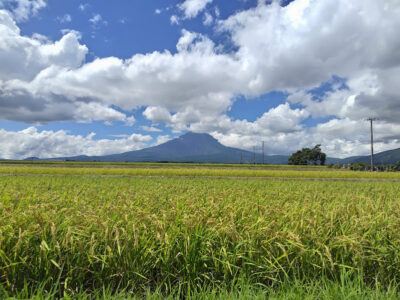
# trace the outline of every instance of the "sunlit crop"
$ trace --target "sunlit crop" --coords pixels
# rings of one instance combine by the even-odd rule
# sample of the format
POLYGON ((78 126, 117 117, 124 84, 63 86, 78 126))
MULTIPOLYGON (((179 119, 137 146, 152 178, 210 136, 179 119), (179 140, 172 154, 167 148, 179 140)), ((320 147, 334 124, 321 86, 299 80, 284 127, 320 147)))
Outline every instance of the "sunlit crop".
POLYGON ((283 178, 281 179, 290 178, 331 179, 387 179, 400 180, 400 172, 362 172, 322 169, 309 169, 303 168, 298 170, 292 169, 253 168, 235 168, 231 167, 223 168, 218 168, 204 167, 200 168, 186 167, 164 168, 160 167, 156 168, 145 167, 125 168, 116 166, 99 168, 89 167, 76 167, 72 166, 68 167, 62 166, 57 167, 41 166, 32 166, 28 167, 20 166, 0 166, 0 174, 50 175, 79 175, 96 176, 100 175, 109 176, 162 176, 193 177, 234 177, 283 178))
POLYGON ((39 176, 0 176, 0 283, 5 292, 19 291, 25 287, 57 286, 61 293, 72 293, 78 290, 93 291, 106 286, 115 291, 124 289, 138 294, 157 289, 167 294, 179 287, 186 293, 206 287, 229 286, 244 277, 249 284, 277 287, 283 282, 304 282, 323 279, 338 280, 344 271, 351 277, 362 277, 366 284, 372 286, 378 281, 382 286, 400 280, 400 183, 387 181, 363 181, 357 182, 335 181, 221 179, 223 178, 101 177, 97 175, 150 175, 225 176, 304 177, 349 178, 351 174, 365 178, 366 173, 315 171, 244 170, 228 169, 168 169, 78 168, 16 167, 10 168, 2 167, 0 172, 6 174, 43 174, 39 176), (46 176, 50 173, 54 175, 86 175, 82 176, 46 176))

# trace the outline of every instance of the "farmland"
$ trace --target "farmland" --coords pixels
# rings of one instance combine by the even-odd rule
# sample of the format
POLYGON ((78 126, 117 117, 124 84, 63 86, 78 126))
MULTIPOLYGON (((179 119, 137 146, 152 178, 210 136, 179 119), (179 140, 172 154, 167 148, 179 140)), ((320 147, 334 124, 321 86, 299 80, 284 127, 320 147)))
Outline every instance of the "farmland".
POLYGON ((400 279, 400 179, 399 173, 372 173, 331 170, 323 168, 297 168, 270 166, 263 167, 227 165, 104 164, 42 163, 19 164, 3 163, 0 167, 0 296, 32 297, 36 295, 72 298, 94 296, 146 297, 161 298, 167 296, 191 296, 195 298, 264 298, 268 295, 280 298, 328 297, 332 299, 347 295, 381 298, 397 298, 400 279))

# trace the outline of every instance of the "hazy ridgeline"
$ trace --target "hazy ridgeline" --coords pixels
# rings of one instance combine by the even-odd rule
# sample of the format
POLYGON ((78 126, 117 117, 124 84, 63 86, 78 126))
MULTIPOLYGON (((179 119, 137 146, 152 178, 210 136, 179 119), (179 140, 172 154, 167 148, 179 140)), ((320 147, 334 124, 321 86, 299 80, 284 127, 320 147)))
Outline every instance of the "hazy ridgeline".
MULTIPOLYGON (((242 282, 251 287, 278 290, 283 286, 298 285, 306 286, 314 282, 340 283, 344 277, 351 282, 361 281, 365 288, 383 290, 400 282, 400 185, 396 182, 295 181, 195 178, 124 178, 75 176, 5 176, 0 178, 0 275, 1 293, 11 295, 24 291, 51 290, 58 296, 69 295, 83 291, 88 293, 100 291, 105 287, 110 293, 126 292, 141 295, 149 291, 156 291, 164 295, 176 294, 185 295, 203 291, 227 289, 242 282)), ((347 172, 299 171, 298 178, 310 174, 347 174, 347 172)), ((279 177, 292 177, 292 171, 279 171, 279 177)), ((90 174, 87 168, 71 170, 80 174, 90 174)), ((36 168, 20 168, 26 173, 36 173, 36 168)), ((63 174, 63 168, 53 168, 54 174, 63 174)), ((99 170, 106 172, 119 169, 92 169, 95 175, 99 170)), ((6 172, 3 167, 1 173, 17 173, 15 167, 6 172)), ((237 170, 215 170, 226 176, 225 171, 241 172, 237 170)), ((171 170, 185 173, 187 169, 171 170)), ((368 173, 351 173, 356 176, 368 173)))

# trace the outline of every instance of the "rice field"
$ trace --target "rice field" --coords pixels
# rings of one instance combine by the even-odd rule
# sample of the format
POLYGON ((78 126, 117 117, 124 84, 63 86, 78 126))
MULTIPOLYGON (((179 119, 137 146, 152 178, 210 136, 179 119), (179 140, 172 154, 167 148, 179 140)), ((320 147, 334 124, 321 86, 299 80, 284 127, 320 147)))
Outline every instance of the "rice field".
POLYGON ((387 180, 400 181, 400 172, 358 172, 346 170, 332 170, 325 168, 323 169, 319 168, 277 169, 270 166, 269 168, 251 167, 243 168, 229 167, 219 168, 203 167, 199 168, 189 167, 160 167, 156 168, 152 167, 146 167, 124 168, 116 166, 100 167, 81 167, 60 165, 56 167, 42 166, 0 166, 0 174, 11 175, 42 175, 65 176, 115 176, 158 177, 162 176, 167 177, 195 177, 250 178, 271 178, 288 179, 292 178, 296 179, 344 179, 355 180, 359 179, 380 180, 387 180))
POLYGON ((0 169, 0 297, 35 298, 152 298, 179 297, 224 299, 228 298, 263 299, 269 296, 276 299, 348 298, 395 299, 399 297, 400 267, 400 187, 398 173, 368 173, 345 171, 330 171, 326 169, 296 170, 256 169, 229 167, 176 168, 114 167, 38 166, 2 165, 0 169), (350 181, 346 179, 363 179, 359 181, 350 181))

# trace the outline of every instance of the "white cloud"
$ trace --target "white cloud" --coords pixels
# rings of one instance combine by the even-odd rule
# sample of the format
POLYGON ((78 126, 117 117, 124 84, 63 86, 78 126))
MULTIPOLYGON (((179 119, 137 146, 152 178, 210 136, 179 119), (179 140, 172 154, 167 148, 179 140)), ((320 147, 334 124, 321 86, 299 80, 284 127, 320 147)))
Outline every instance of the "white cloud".
POLYGON ((169 135, 160 135, 162 136, 158 136, 156 142, 151 146, 156 146, 164 143, 172 139, 169 135))
POLYGON ((65 34, 58 42, 50 43, 43 39, 31 38, 25 37, 20 35, 20 30, 7 12, 0 9, 0 64, 2 67, 0 70, 0 79, 4 85, 12 82, 16 84, 15 80, 31 81, 42 71, 50 67, 58 67, 66 70, 78 67, 84 62, 88 50, 86 46, 79 44, 80 36, 78 32, 72 31, 65 34))
POLYGON ((352 120, 359 121, 364 120, 369 117, 376 117, 383 121, 400 124, 400 93, 397 88, 397 83, 400 79, 400 65, 385 69, 367 70, 348 79, 346 83, 346 88, 336 87, 331 91, 327 92, 322 96, 318 97, 312 95, 312 91, 305 89, 300 89, 289 95, 288 100, 292 103, 299 103, 305 107, 313 116, 318 117, 335 116, 341 118, 348 118, 352 120))
POLYGON ((219 18, 220 16, 220 11, 218 7, 216 6, 215 5, 214 11, 216 18, 219 18))
POLYGON ((102 21, 102 18, 100 14, 96 14, 91 18, 89 19, 89 23, 90 22, 94 25, 95 25, 101 21, 102 21))
MULTIPOLYGON (((312 147, 317 144, 322 144, 322 149, 330 157, 337 157, 341 158, 359 155, 368 155, 370 151, 369 137, 369 124, 365 121, 363 122, 346 119, 335 119, 320 124, 315 127, 305 128, 295 132, 283 132, 270 134, 257 128, 257 121, 250 123, 237 121, 233 122, 226 121, 225 126, 230 130, 224 131, 218 130, 209 132, 223 144, 232 147, 244 148, 250 150, 254 147, 260 152, 261 142, 265 141, 265 152, 269 154, 277 154, 275 155, 289 154, 304 147, 312 147)), ((376 152, 390 150, 396 148, 400 148, 400 126, 383 122, 376 122, 374 128, 376 138, 374 147, 376 152)))
POLYGON ((110 134, 109 136, 115 137, 118 138, 126 138, 130 136, 127 134, 110 134))
MULTIPOLYGON (((149 110, 145 115, 147 119, 152 119, 156 122, 164 122, 176 131, 183 130, 191 130, 197 132, 205 132, 210 133, 222 143, 227 146, 242 148, 250 150, 254 147, 259 151, 261 142, 265 140, 265 151, 269 154, 289 154, 302 147, 311 147, 318 143, 322 144, 323 150, 331 157, 344 157, 358 155, 367 155, 369 151, 369 123, 365 121, 357 121, 346 118, 342 119, 336 118, 313 127, 307 127, 302 124, 311 114, 305 109, 292 109, 287 103, 271 109, 252 122, 245 120, 234 120, 226 115, 210 116, 202 116, 179 113, 171 114, 159 108, 149 110)), ((375 134, 375 148, 378 152, 400 147, 400 125, 382 121, 377 121, 374 128, 375 134)))
POLYGON ((0 8, 5 8, 9 10, 12 14, 17 22, 23 22, 28 20, 32 16, 36 16, 39 10, 47 6, 45 0, 2 0, 0 3, 0 8))
POLYGON ((124 121, 126 126, 133 126, 133 125, 136 121, 134 117, 135 116, 126 117, 125 115, 122 120, 124 121))
POLYGON ((85 3, 81 3, 78 7, 79 7, 79 10, 84 11, 89 7, 89 4, 85 3))
POLYGON ((260 6, 252 10, 240 13, 221 23, 221 27, 233 33, 233 40, 240 48, 238 55, 244 58, 251 58, 262 65, 255 79, 248 86, 253 91, 261 91, 273 88, 278 89, 303 87, 311 87, 329 79, 334 74, 346 78, 356 76, 371 68, 384 67, 383 61, 391 61, 390 65, 399 63, 398 55, 393 47, 399 42, 399 37, 393 32, 387 32, 386 27, 399 28, 400 23, 395 16, 399 13, 399 6, 389 2, 385 7, 374 1, 303 1, 299 0, 282 9, 277 3, 269 6, 260 6), (382 17, 387 21, 382 23, 382 17))
POLYGON ((132 124, 132 119, 105 104, 100 103, 86 96, 76 97, 75 101, 62 94, 56 92, 42 93, 45 88, 39 84, 35 85, 35 80, 40 80, 41 76, 50 76, 56 72, 67 72, 83 65, 88 48, 79 43, 80 35, 77 31, 67 31, 59 41, 52 42, 42 36, 35 35, 31 38, 21 36, 19 29, 8 13, 0 9, 0 63, 2 67, 0 71, 0 119, 28 122, 43 122, 64 120, 89 121, 97 120, 112 121, 120 121, 132 124))
MULTIPOLYGON (((242 93, 249 96, 258 95, 274 90, 291 90, 318 85, 323 80, 327 80, 334 74, 350 79, 370 68, 366 64, 370 55, 382 57, 375 62, 397 61, 395 48, 389 43, 379 43, 387 46, 387 50, 374 46, 374 42, 370 35, 375 35, 374 39, 382 39, 382 33, 386 35, 385 41, 397 41, 399 37, 385 33, 387 26, 364 26, 365 20, 357 14, 358 19, 352 19, 351 24, 347 21, 355 11, 375 12, 377 22, 382 15, 386 15, 386 9, 374 6, 373 1, 365 4, 331 1, 309 3, 298 0, 283 8, 276 3, 269 5, 261 4, 257 7, 237 14, 219 23, 220 30, 226 30, 232 34, 232 39, 239 49, 237 53, 229 54, 219 53, 218 47, 206 37, 199 34, 184 31, 177 44, 178 54, 172 55, 168 52, 160 53, 156 52, 144 55, 136 55, 125 61, 114 58, 99 59, 69 73, 50 74, 57 79, 50 82, 45 75, 35 82, 63 91, 63 87, 56 86, 55 82, 60 81, 66 86, 65 93, 81 94, 128 109, 144 105, 153 106, 162 106, 171 111, 184 111, 191 107, 203 112, 217 111, 222 112, 230 107, 233 95, 242 93), (100 74, 111 76, 119 88, 110 88, 105 84, 96 85, 96 90, 90 87, 90 82, 85 78, 95 78, 101 81, 105 76, 100 74), (354 43, 346 43, 345 37, 349 34, 361 44, 372 46, 359 48, 361 52, 354 57, 354 43), (327 28, 322 33, 321 28, 327 28), (163 99, 162 103, 156 99, 163 99)), ((395 28, 400 27, 394 15, 390 18, 395 28)), ((380 24, 369 20, 369 24, 380 24)))
POLYGON ((102 21, 102 16, 99 14, 94 14, 92 18, 89 19, 89 22, 93 24, 91 25, 96 25, 100 22, 102 21))
POLYGON ((213 18, 211 14, 207 12, 204 14, 203 23, 206 26, 210 26, 212 24, 213 20, 213 18))
POLYGON ((126 152, 143 148, 153 139, 147 135, 133 134, 125 138, 113 139, 102 139, 96 140, 92 138, 96 135, 92 133, 85 137, 80 135, 72 135, 63 130, 55 131, 40 131, 34 127, 30 127, 20 131, 7 131, 0 128, 0 146, 2 158, 9 159, 22 159, 28 157, 37 157, 42 158, 59 157, 81 155, 103 155, 126 152))
POLYGON ((57 19, 60 23, 64 24, 62 23, 68 23, 72 21, 72 18, 70 14, 65 14, 65 15, 61 17, 57 17, 57 19))
MULTIPOLYGON (((253 123, 246 120, 233 120, 224 114, 217 117, 211 116, 206 116, 191 123, 189 129, 198 132, 212 132, 223 142, 227 143, 231 146, 249 149, 254 146, 254 141, 264 138, 289 136, 293 134, 300 134, 305 130, 301 123, 310 115, 305 109, 292 109, 287 102, 271 109, 258 118, 253 123), (242 138, 244 138, 248 141, 244 144, 242 138)), ((174 120, 175 115, 170 119, 174 120)), ((177 121, 181 118, 175 118, 177 121)), ((283 145, 277 145, 278 147, 283 145)))
MULTIPOLYGON (((366 120, 362 121, 357 121, 346 118, 344 119, 334 119, 318 125, 314 128, 310 129, 308 140, 317 138, 321 140, 328 154, 332 156, 338 155, 344 157, 369 154, 370 150, 370 131, 369 124, 366 120)), ((374 147, 377 152, 388 150, 396 148, 400 148, 400 124, 391 124, 383 121, 379 121, 374 124, 375 143, 374 147)))
POLYGON ((155 14, 161 14, 162 12, 162 10, 160 9, 155 9, 155 14))
MULTIPOLYGON (((183 16, 172 15, 170 19, 171 24, 179 25, 177 24, 179 24, 181 20, 190 19, 197 17, 198 14, 205 10, 206 6, 214 1, 212 0, 184 0, 183 2, 177 5, 178 9, 183 13, 183 16)), ((203 24, 207 26, 211 25, 211 24, 213 20, 212 16, 208 13, 206 13, 204 17, 203 24)))
POLYGON ((143 114, 147 119, 152 121, 154 123, 158 123, 162 122, 169 123, 171 119, 171 116, 168 110, 164 108, 160 107, 153 107, 149 106, 151 107, 147 107, 143 113, 143 114))
POLYGON ((193 18, 195 17, 202 11, 206 8, 207 4, 211 3, 214 0, 186 0, 177 6, 184 13, 184 17, 187 19, 193 18))
POLYGON ((136 120, 133 116, 129 117, 122 113, 114 109, 105 106, 98 103, 90 102, 88 103, 81 103, 75 108, 74 113, 74 120, 81 122, 90 122, 95 120, 116 121, 120 121, 124 122, 128 126, 132 126, 136 120))
POLYGON ((173 14, 170 18, 170 23, 173 25, 179 25, 179 20, 178 16, 174 15, 173 14))
POLYGON ((156 127, 152 126, 141 126, 141 129, 148 132, 162 132, 162 130, 156 127))
MULTIPOLYGON (((125 60, 114 57, 100 58, 85 64, 86 46, 79 43, 79 35, 75 32, 66 33, 59 41, 54 42, 22 36, 18 27, 7 12, 0 11, 0 118, 9 120, 33 122, 51 120, 77 119, 75 111, 85 104, 93 107, 93 116, 126 119, 125 113, 111 112, 107 109, 116 106, 126 111, 147 106, 145 117, 155 122, 164 122, 177 131, 188 128, 209 131, 217 135, 251 141, 263 121, 271 136, 271 149, 277 152, 298 147, 301 141, 318 142, 319 136, 311 133, 312 129, 303 128, 300 120, 310 115, 314 117, 334 116, 338 123, 348 124, 346 120, 355 121, 375 113, 390 126, 398 125, 400 91, 397 87, 400 73, 400 34, 400 7, 395 0, 381 2, 373 0, 357 1, 333 0, 296 0, 282 8, 277 1, 270 4, 259 3, 257 7, 237 13, 225 20, 219 20, 216 25, 219 31, 229 35, 235 51, 223 52, 224 45, 216 44, 206 36, 184 30, 177 44, 177 51, 174 55, 167 51, 135 55, 125 60), (299 118, 290 106, 279 107, 257 123, 243 120, 231 120, 226 115, 236 96, 241 94, 248 98, 278 90, 289 93, 289 103, 299 103, 304 107, 299 118), (318 99, 312 97, 310 89, 331 79, 333 75, 346 78, 348 89, 336 88, 318 99), (280 122, 279 114, 285 118, 288 113, 293 123, 280 122), (233 124, 237 129, 230 132, 227 128, 233 124), (99 114, 95 103, 101 107, 103 113, 99 114), (276 129, 272 124, 280 124, 276 129)), ((189 9, 187 16, 197 15, 209 2, 201 1, 202 5, 189 9)), ((342 138, 344 145, 351 138, 342 138)), ((185 1, 181 5, 192 3, 196 1, 185 1)), ((332 146, 334 138, 327 141, 332 146)))
POLYGON ((96 28, 100 26, 101 24, 107 26, 108 24, 109 23, 105 20, 103 20, 102 16, 99 14, 94 14, 92 18, 89 19, 89 21, 92 25, 92 27, 96 28))
POLYGON ((161 53, 157 52, 145 55, 135 55, 131 59, 123 60, 113 57, 97 59, 78 68, 67 70, 54 66, 49 67, 43 70, 32 81, 20 81, 17 86, 13 81, 13 91, 17 89, 30 92, 34 98, 59 95, 72 101, 95 101, 107 106, 115 105, 125 110, 130 110, 142 106, 162 106, 166 109, 177 111, 185 110, 192 107, 202 112, 213 113, 218 113, 227 109, 231 103, 232 89, 231 84, 234 80, 236 63, 226 56, 215 54, 213 42, 201 35, 184 31, 182 36, 177 45, 178 53, 173 55, 168 52, 161 53), (214 70, 213 77, 210 77, 210 70, 214 70), (218 67, 222 64, 226 65, 224 69, 218 67), (230 74, 226 73, 231 68, 230 74))

